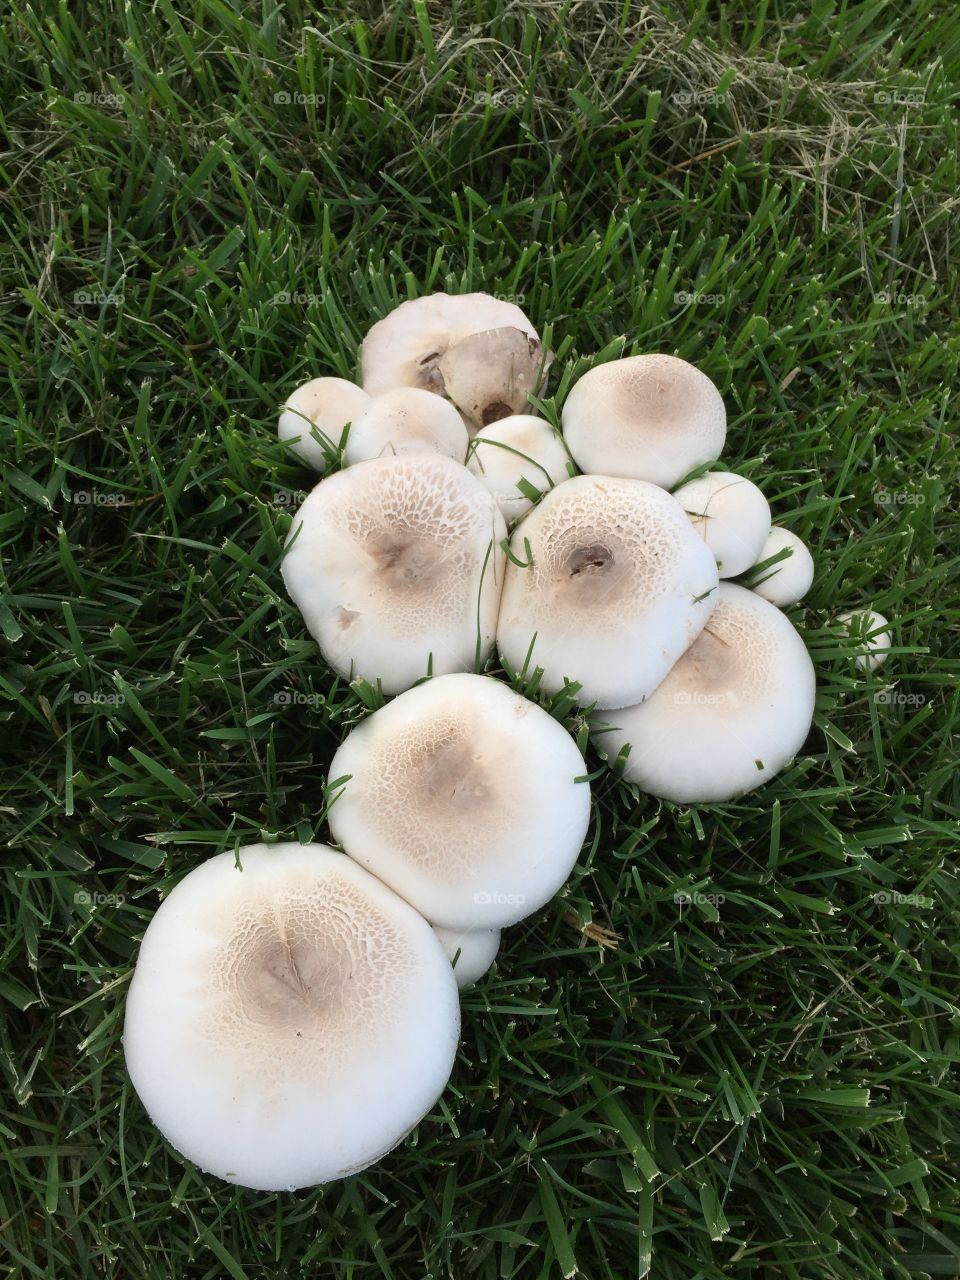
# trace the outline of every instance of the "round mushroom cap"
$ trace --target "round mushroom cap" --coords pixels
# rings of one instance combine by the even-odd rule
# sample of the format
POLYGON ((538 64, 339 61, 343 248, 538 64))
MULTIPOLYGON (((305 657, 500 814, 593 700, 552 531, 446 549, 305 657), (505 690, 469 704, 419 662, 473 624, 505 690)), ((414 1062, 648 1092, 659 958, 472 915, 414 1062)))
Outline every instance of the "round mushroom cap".
POLYGON ((434 931, 454 968, 454 974, 458 987, 462 989, 478 981, 489 969, 497 955, 501 939, 501 930, 451 930, 433 925, 434 931))
POLYGON ((726 437, 726 415, 722 397, 713 382, 692 364, 671 355, 644 354, 600 364, 579 379, 568 394, 562 410, 563 433, 574 460, 583 472, 642 479, 670 489, 695 468, 720 456, 726 437))
POLYGON ((417 387, 447 396, 458 408, 474 429, 525 408, 529 392, 536 390, 543 359, 542 344, 533 326, 518 306, 483 293, 454 295, 438 293, 403 302, 369 330, 361 347, 363 388, 372 396, 399 386, 417 387))
POLYGON ((885 662, 892 644, 892 635, 888 628, 888 620, 881 614, 872 610, 864 610, 844 613, 836 619, 855 642, 853 647, 857 650, 856 665, 862 672, 868 669, 875 671, 885 662))
POLYGON ((365 1168, 400 1142, 433 1106, 449 1078, 460 1032, 457 987, 446 953, 426 921, 394 893, 350 859, 325 845, 254 845, 211 858, 189 873, 166 898, 146 929, 127 998, 123 1042, 130 1078, 152 1120, 175 1148, 204 1171, 243 1186, 275 1192, 320 1184, 365 1168))
POLYGON ((580 682, 580 702, 606 708, 630 705, 648 697, 704 627, 716 603, 717 568, 712 554, 697 535, 679 504, 663 489, 640 480, 581 475, 556 486, 517 526, 510 542, 513 559, 507 563, 497 636, 500 655, 515 670, 543 668, 543 686, 550 691, 562 690, 565 680, 580 682))
POLYGON ((330 764, 329 779, 348 778, 329 810, 330 831, 345 851, 419 910, 430 922, 455 930, 495 929, 511 924, 542 907, 565 882, 580 852, 590 818, 590 784, 576 781, 586 771, 582 756, 565 729, 545 711, 493 678, 469 674, 437 677, 408 691, 367 718, 348 735, 330 764))
POLYGON ((506 521, 521 517, 535 504, 520 488, 521 481, 542 493, 568 478, 570 459, 559 435, 546 420, 527 414, 513 414, 483 428, 475 435, 467 457, 467 466, 494 496, 506 521))
POLYGON ((314 435, 319 435, 332 452, 338 449, 346 426, 356 420, 370 403, 370 397, 364 390, 347 380, 335 377, 319 377, 302 384, 286 400, 278 424, 279 439, 290 443, 291 451, 302 461, 322 473, 326 467, 325 451, 314 435))
POLYGON ((441 396, 418 388, 400 387, 373 397, 364 410, 353 423, 344 446, 343 461, 345 467, 378 457, 412 453, 438 453, 463 463, 469 441, 468 432, 457 410, 441 396))
POLYGON ((492 650, 504 573, 505 523, 491 495, 462 465, 439 455, 407 455, 363 462, 322 480, 306 498, 293 522, 282 567, 286 587, 330 666, 344 677, 380 681, 386 694, 398 693, 426 675, 470 670, 492 650))
POLYGON ((811 726, 815 699, 815 672, 805 644, 784 613, 748 589, 721 582, 717 606, 701 634, 646 702, 607 715, 598 737, 612 763, 626 744, 631 747, 624 766, 624 777, 652 795, 680 803, 722 802, 755 788, 779 772, 801 749, 811 726))
POLYGON ((745 478, 729 472, 710 472, 675 490, 674 497, 685 509, 695 529, 717 559, 719 577, 728 578, 737 576, 756 564, 771 528, 771 517, 768 503, 757 486, 745 478))
POLYGON ((764 569, 762 580, 751 587, 756 593, 775 605, 782 607, 798 603, 806 594, 812 585, 814 577, 814 563, 810 551, 800 538, 785 528, 773 526, 759 554, 758 563, 762 563, 785 550, 789 551, 788 557, 764 569))

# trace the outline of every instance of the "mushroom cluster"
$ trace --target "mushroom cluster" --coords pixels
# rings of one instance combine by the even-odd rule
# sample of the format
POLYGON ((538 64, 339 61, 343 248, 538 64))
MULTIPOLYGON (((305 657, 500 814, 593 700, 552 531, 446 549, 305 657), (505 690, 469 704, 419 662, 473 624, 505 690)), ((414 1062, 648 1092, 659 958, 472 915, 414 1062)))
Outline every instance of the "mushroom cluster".
MULTIPOLYGON (((175 1148, 207 1171, 239 1185, 274 1191, 318 1184, 363 1169, 402 1140, 438 1100, 452 1069, 459 1030, 457 989, 479 979, 495 960, 503 930, 546 904, 570 876, 590 825, 591 791, 581 750, 560 721, 512 685, 575 697, 610 763, 650 794, 680 803, 726 801, 760 785, 792 761, 810 731, 815 675, 804 642, 780 607, 800 601, 814 579, 811 554, 790 531, 772 526, 769 506, 756 484, 731 472, 712 470, 726 440, 722 395, 705 374, 674 355, 637 355, 597 366, 576 382, 562 407, 562 433, 534 411, 550 359, 519 306, 482 294, 432 295, 403 303, 372 327, 361 346, 362 386, 324 376, 296 388, 283 407, 278 433, 299 460, 324 473, 293 519, 282 565, 283 580, 328 665, 343 677, 368 681, 391 699, 346 734, 315 797, 337 845, 254 845, 215 856, 188 874, 167 897, 146 930, 127 1000, 124 1041, 130 1077, 150 1115, 175 1148), (495 647, 511 683, 483 674, 495 647)), ((886 622, 873 613, 845 622, 864 666, 881 661, 886 622)))

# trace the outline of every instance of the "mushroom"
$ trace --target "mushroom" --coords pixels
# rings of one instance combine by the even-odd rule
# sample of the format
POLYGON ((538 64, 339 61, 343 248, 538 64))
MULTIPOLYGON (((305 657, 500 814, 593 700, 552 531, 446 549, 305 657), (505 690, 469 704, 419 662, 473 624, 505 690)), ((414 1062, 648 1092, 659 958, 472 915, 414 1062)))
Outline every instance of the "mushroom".
POLYGON ((543 906, 567 879, 580 851, 590 818, 590 790, 581 753, 560 723, 500 681, 473 674, 450 674, 420 684, 372 714, 349 733, 330 763, 329 778, 346 779, 329 810, 330 831, 346 852, 402 896, 434 924, 452 930, 496 929, 513 923, 543 906))
POLYGON ((875 671, 885 662, 892 643, 888 620, 881 614, 870 609, 845 613, 839 616, 837 620, 843 627, 847 634, 855 641, 857 650, 856 665, 861 671, 870 670, 875 671))
POLYGON ((327 456, 339 450, 345 427, 359 417, 370 403, 370 396, 358 386, 344 379, 335 377, 319 377, 302 384, 286 400, 278 422, 279 439, 289 443, 291 451, 302 461, 322 473, 326 470, 327 456))
POLYGON ((361 348, 363 388, 372 396, 399 386, 418 387, 444 395, 455 404, 473 429, 524 410, 530 393, 537 389, 544 360, 542 345, 534 327, 518 306, 483 293, 453 295, 438 293, 403 302, 368 331, 361 348))
POLYGON ((165 899, 146 929, 127 998, 123 1042, 130 1078, 149 1115, 174 1148, 206 1172, 236 1184, 269 1192, 322 1184, 365 1168, 398 1144, 434 1105, 450 1075, 460 1030, 457 986, 445 951, 425 920, 397 895, 347 857, 321 844, 259 844, 215 856, 186 875, 165 899))
POLYGON ((497 631, 499 654, 516 671, 542 667, 544 687, 558 692, 568 680, 581 684, 580 702, 606 708, 630 705, 648 697, 704 627, 715 605, 718 576, 714 557, 697 535, 679 504, 664 490, 645 481, 580 475, 557 486, 522 520, 513 533, 497 631))
POLYGON ((454 974, 458 987, 462 989, 478 981, 489 969, 498 953, 501 937, 501 930, 451 930, 436 926, 432 926, 454 968, 454 974))
POLYGON ((562 410, 563 433, 574 460, 583 472, 645 480, 670 489, 696 467, 719 458, 726 438, 726 416, 723 401, 715 385, 704 373, 680 358, 663 354, 643 354, 601 364, 583 375, 570 390, 562 410))
POLYGON ((774 526, 767 537, 758 558, 759 566, 785 551, 789 552, 787 557, 767 566, 760 581, 751 585, 754 591, 768 601, 780 607, 798 603, 806 594, 812 584, 814 576, 814 563, 809 550, 801 539, 785 528, 774 526))
POLYGON ((494 496, 506 521, 520 518, 535 502, 529 494, 530 488, 543 492, 566 479, 572 464, 560 437, 546 420, 527 414, 513 414, 481 429, 471 442, 467 457, 467 466, 494 496))
POLYGON ((399 387, 372 398, 365 409, 352 424, 344 447, 343 462, 345 466, 382 456, 412 453, 439 453, 462 463, 469 443, 468 433, 457 410, 441 396, 418 388, 399 387))
POLYGON ((322 480, 306 498, 294 519, 281 568, 286 586, 330 667, 345 677, 380 681, 385 694, 398 693, 425 675, 467 670, 485 661, 492 648, 503 576, 505 525, 493 497, 462 465, 439 455, 404 455, 363 462, 322 480))
POLYGON ((771 519, 769 506, 761 491, 749 480, 730 472, 710 472, 675 490, 674 496, 686 511, 695 529, 716 557, 720 578, 732 578, 744 572, 757 562, 771 527, 771 519))
POLYGON ((601 740, 612 762, 628 744, 623 776, 652 795, 680 803, 721 802, 758 787, 782 769, 799 751, 810 729, 814 709, 815 675, 805 644, 784 613, 749 590, 724 581, 719 588, 719 600, 704 630, 646 702, 612 713, 601 728, 601 740))

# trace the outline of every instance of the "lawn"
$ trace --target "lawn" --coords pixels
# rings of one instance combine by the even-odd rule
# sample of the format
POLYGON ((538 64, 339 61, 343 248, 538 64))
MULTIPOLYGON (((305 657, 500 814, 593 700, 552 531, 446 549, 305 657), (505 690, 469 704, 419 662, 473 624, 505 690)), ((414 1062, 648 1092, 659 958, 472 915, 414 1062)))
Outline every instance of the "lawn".
MULTIPOLYGON (((2 413, 3 840, 0 963, 0 1275, 14 1277, 292 1277, 490 1280, 765 1277, 844 1280, 960 1275, 960 915, 958 911, 958 533, 953 397, 958 375, 957 269, 959 20, 949 3, 637 4, 574 0, 301 4, 220 0, 117 4, 11 0, 0 20, 3 131, 0 347, 11 378, 2 413), (570 883, 553 903, 507 933, 495 970, 464 995, 462 1049, 443 1099, 403 1145, 366 1173, 312 1192, 265 1194, 229 1187, 184 1164, 149 1122, 125 1075, 121 1039, 124 998, 140 938, 162 895, 200 859, 253 840, 325 839, 325 768, 347 729, 367 713, 366 692, 334 679, 281 587, 280 548, 311 474, 287 460, 276 439, 277 408, 294 385, 319 373, 355 377, 362 334, 399 300, 435 290, 483 290, 520 302, 556 355, 540 411, 555 422, 570 384, 598 359, 658 349, 695 361, 722 389, 731 425, 723 463, 760 482, 780 520, 811 545, 818 577, 792 616, 814 655, 819 691, 815 727, 794 765, 737 803, 689 808, 659 802, 616 780, 590 745, 596 805, 587 844, 570 883), (839 611, 871 605, 894 622, 894 650, 877 674, 860 673, 832 624, 839 611)), ((552 708, 575 732, 583 728, 570 705, 552 708)))

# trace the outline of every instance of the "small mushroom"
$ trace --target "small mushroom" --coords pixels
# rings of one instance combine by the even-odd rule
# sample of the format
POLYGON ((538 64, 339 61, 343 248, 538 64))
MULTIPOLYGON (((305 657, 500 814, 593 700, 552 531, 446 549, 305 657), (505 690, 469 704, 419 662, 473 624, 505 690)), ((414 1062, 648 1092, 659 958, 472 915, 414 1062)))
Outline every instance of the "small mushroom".
POLYGON ((343 462, 345 466, 383 456, 414 453, 438 453, 463 463, 470 438, 460 415, 450 402, 438 395, 418 388, 400 387, 373 397, 352 425, 344 447, 343 462))
POLYGON ((892 637, 887 619, 880 613, 870 610, 863 610, 844 613, 836 619, 855 643, 854 647, 857 651, 856 664, 861 671, 869 669, 874 672, 885 662, 892 644, 892 637))
POLYGON ((812 585, 814 577, 814 562, 809 550, 801 539, 785 528, 773 526, 758 556, 758 564, 762 564, 785 550, 789 552, 788 556, 763 570, 761 580, 751 586, 756 593, 780 608, 797 603, 804 597, 812 585))
POLYGON ((666 490, 639 480, 580 475, 557 486, 519 523, 512 536, 496 637, 501 656, 515 670, 542 668, 544 688, 558 692, 567 680, 581 684, 580 702, 603 708, 631 705, 649 696, 704 627, 715 605, 718 576, 713 555, 697 535, 681 508, 666 490))
POLYGON ((359 417, 370 403, 370 397, 364 390, 347 380, 335 377, 319 377, 302 384, 286 399, 278 424, 279 439, 289 442, 290 450, 302 461, 322 473, 326 468, 327 453, 334 453, 339 449, 345 428, 359 417))
POLYGON ((428 680, 379 709, 350 732, 331 761, 329 778, 346 779, 329 810, 330 831, 346 852, 412 904, 432 923, 451 930, 497 929, 513 923, 543 906, 560 888, 576 863, 590 819, 590 790, 581 753, 560 723, 497 679, 471 674, 454 674, 428 680))
POLYGON ((322 480, 306 498, 293 521, 282 566, 285 585, 330 666, 344 677, 380 681, 386 694, 398 693, 426 675, 468 670, 485 661, 492 648, 503 576, 505 525, 493 497, 462 465, 440 455, 404 455, 363 462, 322 480))
POLYGON ((481 429, 473 439, 467 457, 467 466, 494 496, 506 521, 510 522, 524 515, 534 503, 534 498, 523 491, 531 487, 543 493, 568 477, 571 463, 561 439, 548 422, 530 414, 514 414, 481 429))
POLYGON ((529 392, 535 391, 544 361, 541 339, 521 309, 514 304, 483 293, 456 295, 438 293, 403 302, 368 331, 361 348, 363 388, 372 396, 399 386, 417 387, 444 395, 454 403, 474 430, 525 408, 529 392))
POLYGON ((815 695, 814 669, 805 644, 784 613, 749 590, 726 582, 720 584, 718 603, 703 631, 646 702, 606 715, 598 736, 612 763, 627 744, 630 748, 624 764, 624 777, 652 795, 685 804, 725 801, 759 786, 780 771, 801 749, 811 726, 815 695))
POLYGON ((211 858, 185 876, 163 902, 145 931, 127 998, 123 1042, 130 1078, 150 1117, 175 1149, 206 1172, 236 1184, 269 1192, 322 1184, 367 1167, 400 1142, 434 1105, 450 1075, 460 1030, 457 988, 446 952, 425 920, 397 895, 350 859, 325 845, 254 845, 211 858))
POLYGON ((478 981, 489 969, 497 955, 501 939, 501 930, 451 930, 438 926, 433 926, 435 932, 452 964, 458 988, 462 989, 478 981))
POLYGON ((723 401, 715 385, 704 373, 680 358, 663 354, 644 354, 604 363, 584 374, 570 390, 562 410, 563 434, 572 455, 582 472, 642 479, 670 489, 696 467, 719 458, 726 437, 726 415, 723 401))
POLYGON ((768 503, 757 486, 745 478, 729 472, 710 472, 675 490, 674 496, 687 513, 696 531, 716 557, 720 578, 732 578, 744 572, 757 562, 771 527, 771 517, 768 503))

